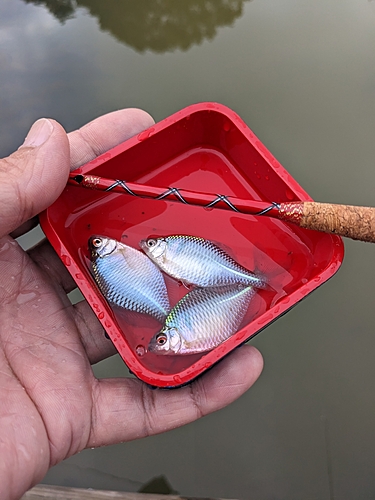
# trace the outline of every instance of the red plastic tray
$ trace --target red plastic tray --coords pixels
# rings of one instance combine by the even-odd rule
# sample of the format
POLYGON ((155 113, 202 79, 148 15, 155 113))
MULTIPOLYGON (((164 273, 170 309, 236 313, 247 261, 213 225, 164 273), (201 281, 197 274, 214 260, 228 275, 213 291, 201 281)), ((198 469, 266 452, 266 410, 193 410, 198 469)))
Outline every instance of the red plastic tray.
MULTIPOLYGON (((42 214, 40 219, 43 230, 97 316, 130 370, 143 381, 155 387, 175 387, 188 383, 241 344, 259 332, 333 275, 338 270, 343 258, 343 245, 340 237, 303 229, 271 218, 243 215, 227 211, 188 206, 177 203, 136 198, 122 194, 100 192, 69 185, 56 202, 42 214), (92 234, 104 235, 138 248, 140 240, 152 236, 187 234, 204 237, 221 245, 242 265, 268 276, 272 290, 259 290, 250 306, 242 329, 211 352, 196 355, 182 356, 164 356, 148 353, 141 355, 149 340, 159 328, 152 324, 127 322, 113 312, 93 281, 89 268, 88 239, 92 234)), ((309 196, 272 155, 235 112, 222 105, 214 103, 200 103, 188 107, 169 117, 76 170, 77 174, 89 174, 164 187, 172 187, 216 194, 224 194, 253 200, 275 202, 312 200, 309 196)), ((167 278, 167 284, 173 304, 188 290, 167 278)))

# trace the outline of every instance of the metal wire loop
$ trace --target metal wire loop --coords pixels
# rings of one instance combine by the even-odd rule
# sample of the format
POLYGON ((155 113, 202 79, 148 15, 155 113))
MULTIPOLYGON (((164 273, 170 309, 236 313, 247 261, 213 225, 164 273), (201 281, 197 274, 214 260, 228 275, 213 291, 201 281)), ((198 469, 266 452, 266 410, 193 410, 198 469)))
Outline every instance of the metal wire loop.
POLYGON ((170 188, 165 192, 155 198, 157 200, 161 200, 169 196, 170 195, 175 195, 178 200, 185 204, 189 204, 183 197, 180 193, 178 189, 173 187, 171 188, 170 188))
POLYGON ((215 199, 207 205, 206 204, 205 208, 210 208, 217 204, 218 202, 222 201, 228 205, 232 210, 236 212, 240 212, 228 199, 225 195, 216 194, 217 198, 215 199))
POLYGON ((135 193, 128 187, 124 181, 120 180, 116 180, 112 185, 105 189, 106 192, 110 191, 116 187, 116 186, 120 186, 129 194, 133 196, 140 196, 135 193))
POLYGON ((273 202, 272 203, 270 206, 255 214, 253 215, 259 216, 264 215, 268 212, 274 208, 278 208, 276 209, 280 210, 280 204, 273 202))

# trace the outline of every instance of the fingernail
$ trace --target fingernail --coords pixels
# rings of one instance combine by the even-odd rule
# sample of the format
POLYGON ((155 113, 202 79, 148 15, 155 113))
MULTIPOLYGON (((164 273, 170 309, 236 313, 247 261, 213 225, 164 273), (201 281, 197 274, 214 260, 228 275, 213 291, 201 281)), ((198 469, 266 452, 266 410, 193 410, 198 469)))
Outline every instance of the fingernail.
POLYGON ((21 147, 36 147, 40 146, 45 143, 50 136, 53 130, 53 124, 47 119, 43 118, 36 121, 32 126, 24 142, 21 147))

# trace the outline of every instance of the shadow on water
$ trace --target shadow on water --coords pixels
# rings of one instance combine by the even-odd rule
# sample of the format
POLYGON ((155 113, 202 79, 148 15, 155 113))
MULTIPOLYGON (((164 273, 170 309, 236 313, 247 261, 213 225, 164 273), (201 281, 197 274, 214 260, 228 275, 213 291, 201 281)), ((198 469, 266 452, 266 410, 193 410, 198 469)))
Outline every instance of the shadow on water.
POLYGON ((252 0, 186 0, 182 1, 170 0, 139 0, 135 2, 123 0, 62 0, 24 0, 24 2, 39 5, 43 5, 62 23, 73 17, 77 8, 86 8, 92 17, 97 18, 102 31, 108 32, 121 42, 126 44, 141 52, 148 50, 160 53, 176 49, 187 50, 194 44, 199 44, 205 39, 211 39, 215 37, 218 27, 231 25, 238 18, 242 16, 244 3, 252 0))

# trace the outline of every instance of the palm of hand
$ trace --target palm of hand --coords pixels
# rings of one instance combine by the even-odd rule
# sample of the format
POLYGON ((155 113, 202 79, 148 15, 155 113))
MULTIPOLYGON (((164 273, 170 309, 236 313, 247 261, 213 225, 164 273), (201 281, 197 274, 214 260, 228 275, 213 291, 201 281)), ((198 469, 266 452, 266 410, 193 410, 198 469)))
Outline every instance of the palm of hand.
MULTIPOLYGON (((104 332, 86 302, 72 306, 66 294, 76 286, 50 245, 46 241, 26 254, 10 236, 4 236, 0 241, 0 456, 7 458, 0 462, 0 499, 15 499, 42 478, 49 467, 87 447, 94 447, 133 439, 168 430, 192 421, 201 416, 225 406, 238 397, 255 382, 262 368, 262 359, 256 349, 246 346, 236 352, 204 376, 186 387, 173 391, 152 391, 136 379, 120 379, 96 380, 90 365, 115 353, 112 343, 104 337, 104 332)), ((37 156, 24 183, 24 207, 20 207, 20 201, 10 195, 5 211, 2 235, 47 206, 56 198, 64 186, 69 167, 63 154, 56 155, 56 149, 65 147, 66 135, 55 122, 53 134, 47 142, 35 149, 37 156), (40 189, 45 192, 51 180, 43 180, 49 175, 55 183, 47 195, 39 197, 28 191, 32 174, 42 178, 40 189), (37 159, 46 154, 47 145, 54 150, 52 173, 38 172, 38 168, 46 168, 47 163, 37 159)), ((75 168, 151 124, 149 117, 140 111, 125 110, 101 117, 69 137, 71 167, 75 168)), ((22 191, 22 181, 18 181, 20 166, 27 152, 15 153, 15 158, 5 160, 6 167, 17 165, 18 169, 14 177, 19 184, 13 192, 22 191)), ((0 186, 4 169, 0 163, 0 186)))
POLYGON ((2 352, 0 359, 4 380, 1 386, 2 401, 6 400, 10 428, 14 429, 16 459, 27 462, 39 454, 43 460, 43 470, 86 446, 90 438, 90 418, 92 407, 90 384, 94 381, 88 357, 81 341, 78 326, 79 314, 69 302, 60 284, 56 286, 45 270, 44 271, 9 237, 3 239, 0 248, 0 272, 2 279, 0 290, 0 300, 2 304, 0 315, 2 352), (21 429, 27 430, 27 436, 20 433, 21 429), (73 431, 77 428, 81 429, 79 433, 73 431), (28 443, 23 442, 26 436, 28 443))

